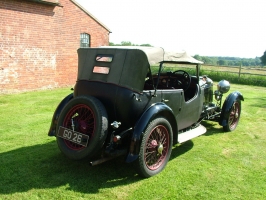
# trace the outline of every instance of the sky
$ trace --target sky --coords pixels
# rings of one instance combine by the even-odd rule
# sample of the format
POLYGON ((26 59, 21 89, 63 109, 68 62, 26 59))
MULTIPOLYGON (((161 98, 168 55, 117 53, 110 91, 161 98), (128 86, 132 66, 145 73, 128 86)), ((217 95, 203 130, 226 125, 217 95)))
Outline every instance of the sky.
POLYGON ((187 51, 190 55, 213 56, 222 56, 248 58, 261 57, 266 49, 266 0, 100 0, 75 0, 102 23, 111 30, 109 41, 119 45, 123 41, 129 41, 134 44, 149 44, 153 46, 163 47, 165 50, 174 51, 187 51))

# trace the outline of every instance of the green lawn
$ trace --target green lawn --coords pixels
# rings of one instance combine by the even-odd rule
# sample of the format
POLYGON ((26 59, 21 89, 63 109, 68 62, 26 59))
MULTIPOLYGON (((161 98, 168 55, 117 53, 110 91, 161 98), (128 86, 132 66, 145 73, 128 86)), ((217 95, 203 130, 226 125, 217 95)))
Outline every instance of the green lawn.
POLYGON ((266 199, 266 87, 256 87, 232 84, 231 91, 238 90, 244 95, 245 100, 242 105, 242 112, 239 126, 234 132, 224 133, 222 129, 216 122, 203 122, 208 130, 206 134, 180 145, 176 145, 173 149, 171 158, 166 168, 160 174, 148 179, 143 179, 137 175, 130 164, 126 164, 122 158, 110 161, 90 168, 88 161, 72 161, 63 156, 57 147, 55 137, 48 137, 47 135, 53 112, 62 98, 71 92, 69 88, 9 95, 0 95, 0 199, 104 199, 201 199, 266 199))

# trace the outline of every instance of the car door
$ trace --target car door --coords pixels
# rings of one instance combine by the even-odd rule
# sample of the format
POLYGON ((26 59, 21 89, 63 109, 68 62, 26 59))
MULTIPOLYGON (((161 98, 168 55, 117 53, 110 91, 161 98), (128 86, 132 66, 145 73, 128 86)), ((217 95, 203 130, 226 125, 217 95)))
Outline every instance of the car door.
POLYGON ((180 111, 177 113, 176 117, 178 126, 178 130, 181 130, 190 126, 195 123, 199 120, 202 109, 203 103, 203 97, 204 95, 200 89, 198 85, 197 86, 197 90, 196 94, 193 98, 186 102, 184 96, 182 96, 181 105, 180 111))
POLYGON ((169 89, 165 90, 159 90, 161 93, 161 101, 163 102, 170 107, 173 111, 174 115, 178 115, 181 109, 183 101, 183 94, 184 94, 182 89, 169 89))

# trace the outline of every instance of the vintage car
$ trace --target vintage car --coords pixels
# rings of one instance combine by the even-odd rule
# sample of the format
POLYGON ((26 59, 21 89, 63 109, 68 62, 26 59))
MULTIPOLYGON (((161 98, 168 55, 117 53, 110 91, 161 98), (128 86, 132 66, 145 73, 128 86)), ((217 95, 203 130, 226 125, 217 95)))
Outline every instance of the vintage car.
POLYGON ((74 91, 64 98, 55 110, 48 135, 56 137, 58 146, 62 153, 73 160, 89 158, 93 166, 119 156, 124 156, 126 162, 132 162, 140 175, 147 177, 155 175, 164 169, 169 159, 172 149, 172 145, 185 142, 205 133, 207 129, 201 124, 202 120, 211 120, 216 121, 223 127, 224 131, 232 131, 236 128, 240 118, 241 110, 241 102, 244 98, 240 92, 236 91, 229 94, 221 106, 223 94, 229 91, 230 85, 228 81, 222 79, 217 86, 217 90, 213 91, 213 83, 211 79, 205 76, 200 76, 200 62, 184 52, 178 53, 165 52, 163 48, 151 47, 114 47, 82 48, 78 49, 78 73, 74 91))

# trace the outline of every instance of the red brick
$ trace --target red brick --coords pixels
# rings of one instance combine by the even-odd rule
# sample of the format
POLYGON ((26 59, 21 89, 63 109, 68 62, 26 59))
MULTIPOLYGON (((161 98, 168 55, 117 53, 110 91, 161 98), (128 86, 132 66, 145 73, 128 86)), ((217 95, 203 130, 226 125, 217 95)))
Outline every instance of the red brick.
POLYGON ((50 88, 68 86, 72 87, 76 83, 78 61, 77 56, 77 50, 80 44, 80 33, 86 33, 90 34, 92 47, 109 44, 109 31, 92 18, 86 13, 78 7, 70 0, 59 0, 61 6, 46 5, 29 1, 9 0, 0 0, 0 93, 10 93, 50 88))

